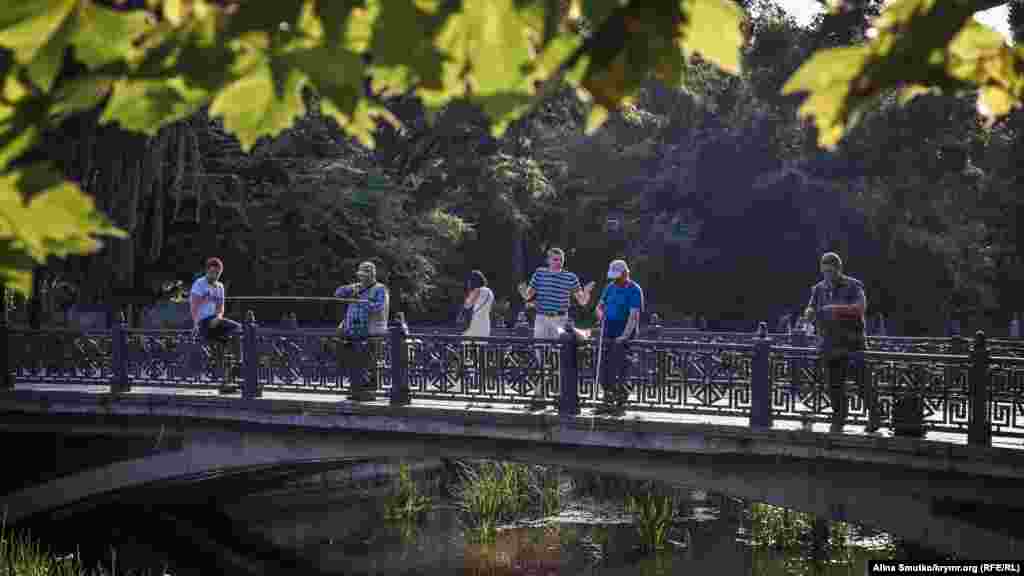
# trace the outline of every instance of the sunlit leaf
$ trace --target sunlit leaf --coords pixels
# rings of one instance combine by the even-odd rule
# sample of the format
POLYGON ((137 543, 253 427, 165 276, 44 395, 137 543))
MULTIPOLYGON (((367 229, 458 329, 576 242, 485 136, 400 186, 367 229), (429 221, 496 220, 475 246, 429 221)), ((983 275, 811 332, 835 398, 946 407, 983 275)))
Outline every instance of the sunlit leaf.
POLYGON ((68 23, 73 14, 77 0, 8 0, 0 11, 0 46, 12 49, 17 63, 27 66, 31 80, 45 90, 49 89, 61 66, 72 26, 68 23))
POLYGON ((81 111, 89 110, 99 105, 110 92, 114 84, 114 78, 106 76, 79 76, 61 84, 54 96, 54 101, 50 108, 49 114, 52 122, 58 122, 63 118, 81 111))
POLYGON ((223 118, 225 127, 238 137, 244 150, 249 151, 261 136, 274 136, 292 125, 295 119, 303 114, 305 109, 299 88, 303 78, 301 72, 281 61, 267 59, 258 64, 248 73, 228 85, 213 98, 210 110, 211 116, 223 118))
POLYGON ((434 36, 440 29, 447 14, 438 14, 436 10, 428 12, 423 10, 419 4, 410 0, 379 0, 379 14, 374 22, 370 50, 373 55, 372 71, 374 78, 373 91, 401 92, 418 85, 424 89, 438 91, 444 90, 442 63, 444 56, 434 43, 434 36), (400 43, 394 40, 401 37, 400 43))
POLYGON ((151 135, 156 134, 161 127, 195 113, 208 100, 208 95, 205 91, 188 87, 181 77, 164 80, 138 80, 124 79, 117 82, 113 87, 113 93, 100 118, 101 123, 118 123, 122 128, 151 135))
POLYGON ((694 52, 700 54, 702 58, 715 64, 729 73, 738 74, 740 70, 740 55, 744 40, 741 26, 744 18, 743 12, 733 0, 682 0, 682 10, 684 17, 681 33, 680 44, 688 53, 694 52))
POLYGON ((154 23, 149 15, 142 11, 116 11, 91 3, 85 3, 80 10, 76 28, 70 40, 75 50, 75 57, 91 68, 97 68, 118 61, 133 61, 137 56, 138 51, 135 45, 139 38, 153 27, 154 23))
POLYGON ((45 164, 38 164, 30 167, 0 175, 0 277, 16 290, 27 295, 31 289, 31 266, 44 262, 50 256, 65 257, 71 254, 87 254, 95 252, 103 246, 98 236, 127 237, 125 233, 113 226, 105 216, 96 210, 93 200, 72 183, 63 180, 60 175, 45 164))

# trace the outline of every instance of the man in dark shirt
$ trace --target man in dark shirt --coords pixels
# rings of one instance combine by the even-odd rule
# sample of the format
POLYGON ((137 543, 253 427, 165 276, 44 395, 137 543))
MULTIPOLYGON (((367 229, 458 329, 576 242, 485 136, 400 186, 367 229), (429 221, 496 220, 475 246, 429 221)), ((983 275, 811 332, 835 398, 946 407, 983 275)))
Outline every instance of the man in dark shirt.
POLYGON ((820 338, 819 351, 825 363, 826 380, 828 384, 833 412, 831 433, 841 433, 847 416, 847 380, 851 375, 860 383, 863 397, 869 413, 868 432, 876 432, 878 425, 873 390, 865 378, 862 356, 853 353, 865 351, 865 323, 866 299, 862 282, 842 273, 842 261, 836 252, 828 252, 821 257, 820 266, 824 279, 812 287, 812 294, 804 315, 815 323, 820 338), (855 364, 855 369, 851 371, 851 361, 855 364))

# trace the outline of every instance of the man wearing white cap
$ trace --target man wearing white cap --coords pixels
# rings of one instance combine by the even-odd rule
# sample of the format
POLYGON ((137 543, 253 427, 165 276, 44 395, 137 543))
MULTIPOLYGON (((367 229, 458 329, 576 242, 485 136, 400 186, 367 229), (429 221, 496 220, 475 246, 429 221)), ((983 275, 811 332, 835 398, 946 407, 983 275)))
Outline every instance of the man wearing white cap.
POLYGON ((603 341, 609 343, 609 353, 602 361, 602 374, 601 383, 604 390, 604 411, 618 413, 623 413, 627 395, 624 385, 626 344, 638 331, 640 315, 644 305, 642 288, 630 278, 630 272, 625 260, 614 260, 609 265, 608 278, 614 281, 607 286, 602 294, 596 309, 598 321, 604 319, 603 341))

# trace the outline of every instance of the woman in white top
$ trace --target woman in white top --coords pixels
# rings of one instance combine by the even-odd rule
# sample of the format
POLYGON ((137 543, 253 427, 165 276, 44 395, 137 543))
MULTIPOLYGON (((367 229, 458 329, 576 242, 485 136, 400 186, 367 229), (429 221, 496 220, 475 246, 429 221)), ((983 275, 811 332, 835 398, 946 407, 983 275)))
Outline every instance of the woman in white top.
POLYGON ((475 270, 470 273, 467 283, 467 294, 464 306, 467 313, 471 314, 471 320, 468 328, 463 335, 473 337, 489 337, 491 333, 491 311, 494 300, 493 292, 487 286, 487 280, 481 271, 475 270))

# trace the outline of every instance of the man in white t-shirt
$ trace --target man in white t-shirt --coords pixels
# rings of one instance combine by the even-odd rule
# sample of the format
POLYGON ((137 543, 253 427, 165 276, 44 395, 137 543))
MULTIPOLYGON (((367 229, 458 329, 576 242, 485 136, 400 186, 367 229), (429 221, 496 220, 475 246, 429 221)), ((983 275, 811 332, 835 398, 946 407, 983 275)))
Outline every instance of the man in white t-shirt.
POLYGON ((223 270, 223 262, 218 258, 212 257, 207 260, 206 266, 207 270, 205 275, 199 278, 193 283, 190 293, 190 307, 194 330, 205 339, 223 342, 227 342, 230 336, 241 331, 243 327, 239 323, 224 317, 225 293, 225 287, 219 280, 223 270))

